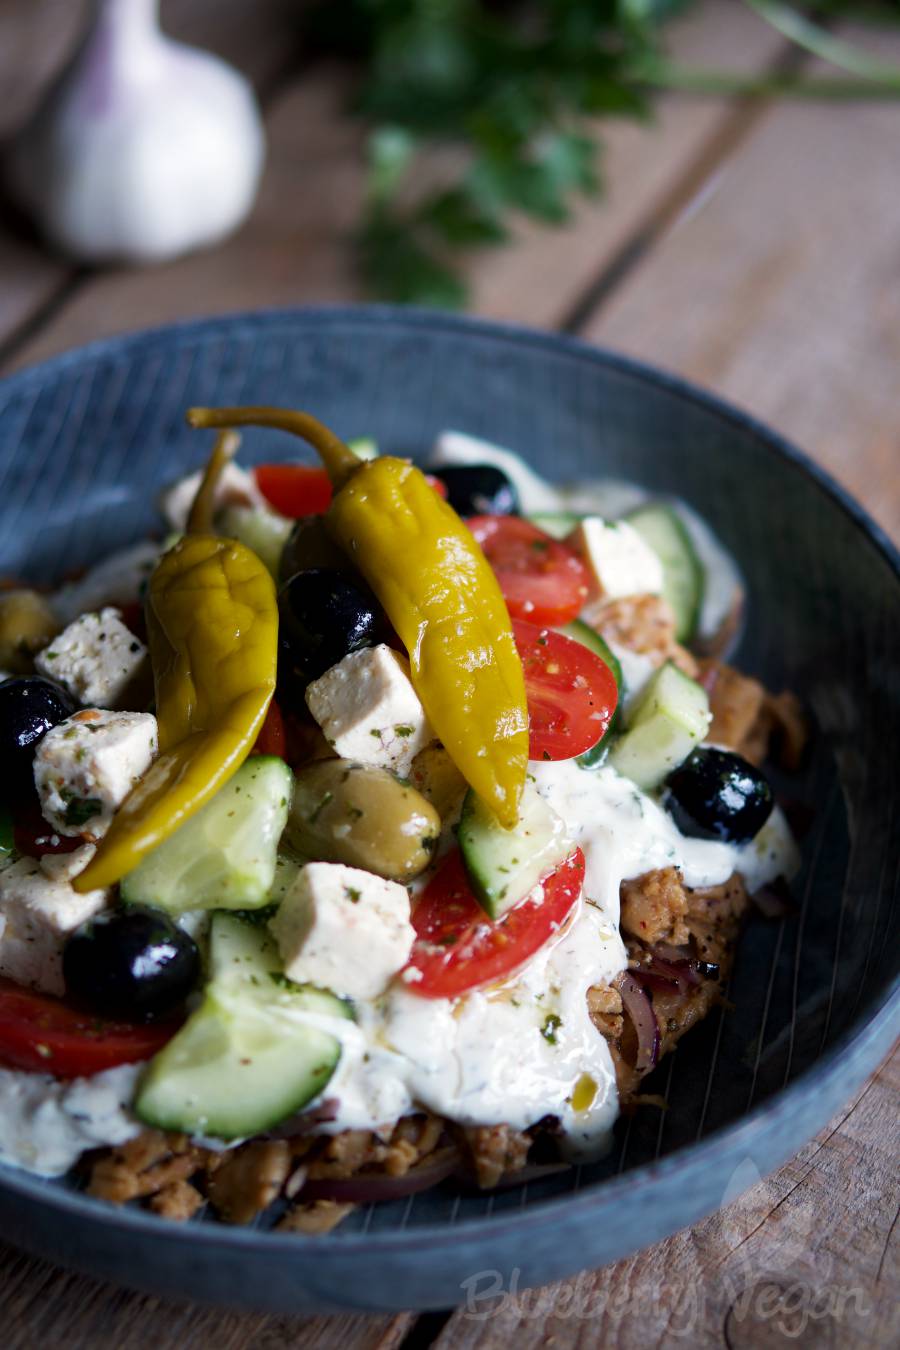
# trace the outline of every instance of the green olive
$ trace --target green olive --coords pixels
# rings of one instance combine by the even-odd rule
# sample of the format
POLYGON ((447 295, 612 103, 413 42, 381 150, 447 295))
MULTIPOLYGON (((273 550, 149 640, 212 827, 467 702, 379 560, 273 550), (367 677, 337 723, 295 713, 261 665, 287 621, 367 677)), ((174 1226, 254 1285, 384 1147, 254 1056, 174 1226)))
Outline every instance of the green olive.
POLYGON ((449 816, 461 803, 467 789, 467 783, 444 747, 434 744, 424 748, 414 759, 409 774, 410 781, 434 807, 441 817, 449 816))
POLYGON ((45 598, 37 592, 26 589, 17 589, 0 593, 0 668, 15 674, 29 674, 33 669, 33 656, 50 642, 60 632, 60 626, 45 598))
POLYGON ((333 758, 307 764, 298 771, 286 833, 289 844, 302 855, 317 860, 338 862, 364 869, 398 882, 408 882, 426 868, 435 848, 442 824, 436 810, 419 792, 382 769, 333 758))
POLYGON ((348 558, 328 534, 322 516, 312 516, 298 519, 284 545, 279 566, 278 584, 282 585, 298 572, 316 567, 328 567, 352 571, 348 558))

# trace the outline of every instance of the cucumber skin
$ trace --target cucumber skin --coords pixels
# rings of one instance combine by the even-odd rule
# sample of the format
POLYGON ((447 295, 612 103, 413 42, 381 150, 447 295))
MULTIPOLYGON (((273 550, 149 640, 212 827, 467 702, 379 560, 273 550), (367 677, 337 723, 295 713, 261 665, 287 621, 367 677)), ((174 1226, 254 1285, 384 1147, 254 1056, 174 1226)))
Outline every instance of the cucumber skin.
POLYGON ((621 708, 624 686, 621 664, 601 635, 581 620, 575 619, 560 628, 559 632, 589 649, 602 659, 611 671, 616 681, 618 693, 617 705, 606 731, 594 745, 577 757, 577 764, 586 769, 595 768, 605 762, 612 742, 618 734, 621 722, 621 708))
POLYGON ((201 1005, 162 1051, 151 1061, 140 1082, 134 1108, 139 1119, 156 1128, 204 1134, 223 1139, 247 1137, 269 1129, 300 1110, 324 1089, 341 1059, 340 1040, 317 1027, 300 1027, 290 1016, 292 1008, 351 1020, 353 1011, 347 1001, 313 987, 286 985, 275 979, 281 967, 276 946, 267 931, 231 913, 214 914, 210 938, 210 980, 201 1005), (246 1037, 256 1030, 275 1062, 269 1068, 277 1088, 266 1099, 266 1075, 258 1074, 260 1045, 247 1047, 246 1037), (214 1089, 224 1089, 224 1105, 204 1103, 203 1069, 212 1070, 214 1089))
POLYGON ((336 1069, 341 1055, 340 1042, 328 1033, 308 1027, 312 1064, 307 1066, 295 1048, 288 1063, 283 1052, 290 1038, 279 1034, 279 1019, 271 1013, 224 1005, 213 995, 207 995, 203 1003, 168 1045, 151 1062, 141 1080, 134 1106, 135 1115, 144 1123, 156 1128, 229 1140, 250 1137, 272 1128, 296 1113, 321 1093, 336 1069), (248 1073, 246 1083, 240 1084, 244 1060, 250 1059, 249 1068, 258 1068, 260 1062, 243 1053, 231 1027, 245 1035, 255 1024, 267 1034, 276 1050, 274 1066, 268 1066, 279 1087, 269 1106, 263 1107, 260 1084, 248 1073), (194 1042, 200 1040, 201 1054, 204 1032, 214 1041, 217 1031, 226 1043, 217 1082, 227 1095, 223 1105, 203 1104, 202 1057, 198 1074, 194 1042), (198 1097, 193 1099, 189 1091, 178 1092, 177 1077, 201 1089, 198 1097), (299 1080, 292 1085, 286 1069, 296 1071, 299 1080))
POLYGON ((689 643, 696 634, 705 586, 705 569, 700 561, 689 533, 683 521, 674 508, 664 503, 649 503, 631 512, 622 518, 635 529, 660 558, 664 571, 664 596, 672 606, 676 620, 676 637, 679 642, 689 643), (674 541, 675 549, 668 548, 668 541, 674 541), (661 532, 669 539, 661 538, 661 532), (678 561, 673 567, 673 558, 678 561))
MULTIPOLYGON (((176 915, 188 909, 249 909, 268 905, 275 877, 275 861, 277 844, 286 824, 294 778, 285 762, 274 756, 250 756, 212 799, 171 836, 154 850, 131 872, 121 880, 121 897, 125 904, 149 904, 176 915), (217 801, 221 810, 228 810, 224 795, 238 785, 245 789, 244 779, 262 770, 268 774, 276 770, 281 781, 277 792, 284 800, 284 806, 275 808, 270 831, 274 839, 272 850, 272 876, 268 878, 257 868, 257 875, 243 874, 244 892, 229 895, 223 885, 206 903, 198 903, 194 894, 181 901, 173 899, 171 878, 167 878, 167 870, 181 863, 172 864, 171 859, 179 857, 179 849, 190 853, 192 838, 204 828, 198 821, 209 820, 217 801)), ((193 860, 202 849, 202 843, 194 847, 193 860)), ((250 801, 253 793, 247 792, 242 801, 250 801)), ((232 868, 232 877, 241 875, 237 868, 232 868)), ((223 833, 227 833, 227 825, 223 825, 223 833)))
POLYGON ((516 829, 505 830, 497 822, 471 788, 463 801, 457 837, 467 874, 476 898, 490 918, 496 921, 528 894, 537 882, 572 851, 562 823, 533 787, 532 812, 539 813, 543 809, 548 830, 542 843, 539 830, 542 823, 538 818, 536 831, 538 853, 548 851, 535 867, 535 838, 518 832, 534 823, 525 809, 516 829), (499 881, 499 868, 489 855, 498 849, 502 860, 505 851, 521 853, 525 863, 511 862, 499 881), (558 834, 562 841, 558 858, 547 850, 558 834), (524 878, 517 883, 516 876, 524 878))

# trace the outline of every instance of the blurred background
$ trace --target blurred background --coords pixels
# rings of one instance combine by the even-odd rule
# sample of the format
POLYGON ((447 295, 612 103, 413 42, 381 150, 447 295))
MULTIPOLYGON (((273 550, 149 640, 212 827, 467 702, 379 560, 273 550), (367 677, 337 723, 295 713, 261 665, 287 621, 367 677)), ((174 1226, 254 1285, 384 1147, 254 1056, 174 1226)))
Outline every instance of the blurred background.
POLYGON ((898 397, 900 377, 900 4, 786 4, 776 0, 552 0, 530 4, 465 0, 121 0, 0 0, 0 126, 5 184, 0 239, 0 369, 3 373, 94 338, 189 316, 264 306, 386 300, 443 306, 576 334, 660 364, 724 393, 797 440, 862 497, 887 529, 900 528, 898 397), (226 66, 172 43, 212 52, 226 66))

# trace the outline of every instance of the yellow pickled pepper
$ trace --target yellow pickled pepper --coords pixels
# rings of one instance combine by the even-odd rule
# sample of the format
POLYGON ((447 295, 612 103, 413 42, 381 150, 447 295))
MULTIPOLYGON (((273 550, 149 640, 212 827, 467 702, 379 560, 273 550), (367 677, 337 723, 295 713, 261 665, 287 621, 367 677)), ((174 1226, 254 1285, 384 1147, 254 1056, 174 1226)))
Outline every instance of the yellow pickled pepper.
POLYGON ((336 435, 308 413, 264 407, 190 409, 187 420, 198 428, 260 424, 287 430, 309 441, 319 453, 336 489, 326 520, 327 528, 375 593, 408 652, 413 683, 434 730, 470 786, 492 808, 501 824, 511 828, 517 821, 528 761, 528 722, 523 670, 515 645, 508 612, 496 579, 472 533, 414 465, 389 455, 362 463, 336 435))
MULTIPOLYGON (((161 558, 150 577, 146 613, 159 733, 159 755, 122 804, 89 865, 71 882, 79 893, 110 885, 122 878, 211 799, 243 763, 254 744, 275 689, 277 658, 277 601, 271 576, 255 554, 237 541, 190 531, 161 558)), ((210 527, 213 472, 208 471, 189 522, 189 530, 210 527)), ((228 454, 221 437, 209 469, 220 468, 228 454)))

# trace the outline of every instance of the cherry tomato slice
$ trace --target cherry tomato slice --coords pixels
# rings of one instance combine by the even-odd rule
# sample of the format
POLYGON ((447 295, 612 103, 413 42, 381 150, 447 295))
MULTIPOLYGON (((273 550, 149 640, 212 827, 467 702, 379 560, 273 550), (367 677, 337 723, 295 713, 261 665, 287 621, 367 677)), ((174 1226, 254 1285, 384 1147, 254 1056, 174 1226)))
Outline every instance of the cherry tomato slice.
POLYGON ((578 616, 588 596, 588 571, 582 559, 568 546, 546 534, 527 520, 510 515, 486 515, 469 518, 466 522, 478 541, 495 573, 511 616, 540 624, 561 625, 578 616))
POLYGON ((75 851, 86 841, 80 836, 64 836, 56 833, 53 827, 43 817, 38 808, 36 806, 24 808, 14 817, 13 828, 14 843, 17 852, 37 859, 45 854, 63 854, 75 851))
POLYGON ((263 464, 256 467, 254 471, 258 487, 271 506, 282 515, 292 519, 324 513, 329 507, 332 496, 332 486, 325 469, 307 465, 286 463, 282 464, 263 464))
MULTIPOLYGON (((271 506, 283 516, 293 519, 325 513, 330 505, 332 497, 332 485, 325 470, 312 466, 288 463, 284 464, 264 464, 256 467, 255 474, 258 487, 271 506)), ((426 474, 427 481, 441 496, 446 497, 446 486, 438 479, 426 474)))
POLYGON ((274 698, 270 703, 266 716, 257 738, 253 753, 257 755, 270 755, 285 759, 287 750, 287 739, 284 720, 280 709, 274 698))
POLYGON ((48 1073, 60 1078, 90 1076, 117 1065, 145 1060, 156 1054, 178 1029, 179 1023, 135 1025, 102 1019, 73 1009, 60 1000, 24 988, 0 978, 0 1064, 10 1067, 48 1073))
POLYGON ((529 758, 537 760, 556 760, 573 758, 594 746, 607 731, 617 705, 618 693, 615 676, 602 659, 583 645, 559 633, 522 620, 514 620, 512 626, 517 648, 523 663, 529 718, 529 758))
POLYGON ((495 922, 489 920, 471 890, 461 855, 456 848, 445 858, 412 911, 412 922, 417 934, 407 969, 418 971, 421 978, 403 982, 406 989, 422 998, 452 998, 507 978, 526 963, 563 925, 582 891, 585 863, 579 848, 542 880, 542 884, 495 922))

